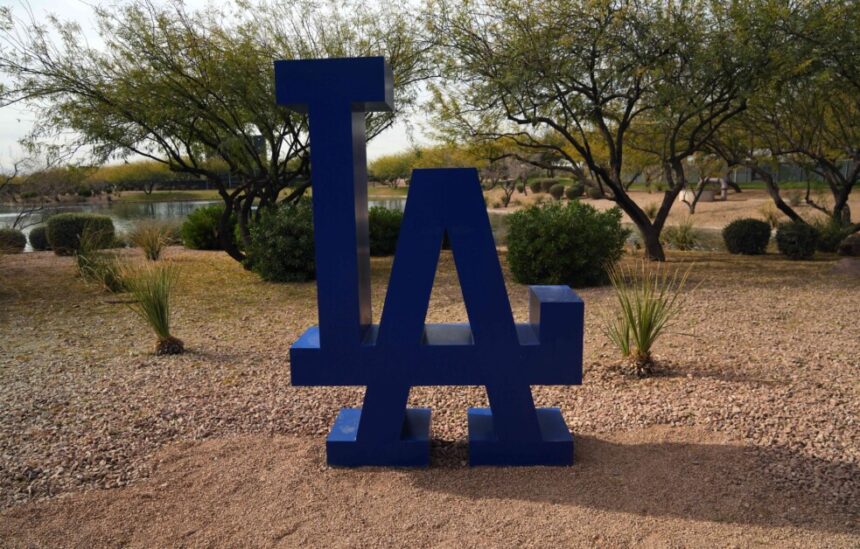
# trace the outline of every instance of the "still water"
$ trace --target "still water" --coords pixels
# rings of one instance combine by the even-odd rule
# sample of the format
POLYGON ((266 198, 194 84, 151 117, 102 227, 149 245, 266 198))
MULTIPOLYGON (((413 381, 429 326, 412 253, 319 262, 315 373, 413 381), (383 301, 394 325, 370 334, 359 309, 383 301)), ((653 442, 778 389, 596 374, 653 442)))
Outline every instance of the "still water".
MULTIPOLYGON (((165 201, 163 202, 117 203, 89 203, 61 205, 50 210, 50 214, 62 212, 89 212, 101 214, 111 217, 118 233, 128 233, 142 220, 154 220, 181 223, 193 210, 218 202, 214 201, 165 201)), ((391 209, 404 210, 406 198, 369 199, 369 206, 381 206, 391 209)), ((498 245, 504 238, 504 215, 490 213, 490 220, 498 245)), ((14 221, 18 212, 17 208, 0 205, 0 227, 11 225, 14 221)), ((42 216, 49 214, 37 213, 27 222, 32 224, 23 230, 25 234, 42 221, 42 216)), ((28 243, 27 251, 31 251, 28 243)))

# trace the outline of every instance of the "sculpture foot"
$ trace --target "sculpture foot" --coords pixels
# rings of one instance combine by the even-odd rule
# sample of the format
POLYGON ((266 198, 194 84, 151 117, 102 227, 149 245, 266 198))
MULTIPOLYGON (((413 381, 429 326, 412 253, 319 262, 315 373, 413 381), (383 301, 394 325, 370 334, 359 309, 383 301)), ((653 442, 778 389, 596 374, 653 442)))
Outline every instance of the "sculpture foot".
POLYGON ((430 446, 429 438, 431 415, 431 408, 407 408, 401 439, 392 442, 362 441, 356 439, 361 415, 361 408, 342 408, 339 413, 326 441, 327 461, 330 466, 343 467, 377 466, 396 467, 425 467, 429 466, 430 446))
POLYGON ((574 451, 573 439, 559 408, 540 408, 536 409, 542 437, 541 441, 499 441, 494 431, 492 411, 488 408, 470 408, 468 412, 469 447, 469 461, 471 466, 568 466, 573 463, 574 451))

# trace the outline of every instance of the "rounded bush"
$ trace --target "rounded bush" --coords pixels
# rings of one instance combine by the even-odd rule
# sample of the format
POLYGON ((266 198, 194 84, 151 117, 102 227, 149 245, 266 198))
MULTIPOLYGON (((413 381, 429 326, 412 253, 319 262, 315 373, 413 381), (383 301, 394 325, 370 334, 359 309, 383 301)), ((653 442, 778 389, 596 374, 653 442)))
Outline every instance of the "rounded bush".
POLYGON ((259 220, 250 227, 250 246, 247 251, 251 268, 265 280, 276 282, 299 282, 313 280, 315 276, 315 265, 312 208, 310 200, 302 200, 294 204, 277 206, 265 209, 261 214, 259 220))
POLYGON ((598 199, 605 198, 601 190, 598 186, 594 185, 590 185, 585 187, 585 192, 588 197, 592 199, 598 199))
POLYGON ((860 233, 855 233, 848 236, 840 243, 837 252, 839 255, 851 257, 860 257, 860 233))
POLYGON ((618 261, 622 254, 629 231, 621 226, 621 212, 617 207, 601 212, 588 205, 575 200, 564 205, 556 202, 545 206, 532 206, 511 214, 508 218, 509 223, 507 259, 516 282, 527 284, 565 284, 573 286, 588 286, 602 284, 608 280, 607 269, 618 261))
POLYGON ((24 250, 27 242, 27 238, 20 230, 9 228, 0 228, 0 252, 4 253, 13 254, 22 253, 24 250))
POLYGON ((751 218, 738 219, 728 224, 722 231, 722 235, 726 248, 730 253, 734 254, 757 255, 764 254, 768 243, 770 239, 771 228, 767 222, 751 218))
POLYGON ((565 188, 565 195, 567 199, 573 200, 581 197, 584 193, 584 186, 581 182, 577 182, 565 188))
POLYGON ((32 248, 36 251, 50 250, 50 245, 47 239, 47 227, 43 225, 32 229, 29 234, 29 241, 32 248))
POLYGON ((528 184, 529 188, 532 193, 538 193, 542 192, 541 184, 541 180, 536 179, 531 181, 528 184))
POLYGON ((50 246, 57 255, 72 255, 79 250, 82 236, 87 235, 92 240, 91 244, 98 248, 107 248, 113 246, 115 241, 115 229, 112 221, 108 216, 88 213, 62 213, 51 217, 47 223, 47 239, 50 246))
MULTIPOLYGON (((182 225, 180 232, 182 243, 186 248, 200 250, 221 250, 222 246, 218 231, 220 220, 225 208, 225 204, 213 204, 195 210, 190 213, 182 225)), ((234 238, 237 221, 234 213, 230 220, 230 235, 234 238)))
POLYGON ((525 184, 523 183, 517 183, 515 187, 516 191, 521 194, 523 194, 525 191, 525 184))
POLYGON ((369 244, 371 256, 385 256, 394 255, 403 217, 403 212, 399 210, 391 209, 380 206, 374 206, 369 211, 369 244))
POLYGON ((549 188, 549 193, 554 199, 559 200, 564 196, 565 189, 563 184, 558 183, 549 188))
POLYGON ((779 224, 776 236, 776 241, 778 249, 781 253, 790 259, 797 260, 809 259, 813 257, 818 243, 818 234, 814 227, 804 223, 796 222, 779 224))
POLYGON ((818 234, 817 249, 822 252, 831 253, 835 253, 838 251, 840 244, 850 233, 850 227, 844 226, 830 218, 818 222, 813 225, 818 234))
POLYGON ((89 186, 82 185, 77 188, 76 192, 78 196, 84 198, 88 198, 93 196, 93 191, 89 186))
POLYGON ((541 192, 549 192, 551 188, 560 182, 556 179, 552 178, 547 178, 543 179, 536 180, 540 182, 541 192))

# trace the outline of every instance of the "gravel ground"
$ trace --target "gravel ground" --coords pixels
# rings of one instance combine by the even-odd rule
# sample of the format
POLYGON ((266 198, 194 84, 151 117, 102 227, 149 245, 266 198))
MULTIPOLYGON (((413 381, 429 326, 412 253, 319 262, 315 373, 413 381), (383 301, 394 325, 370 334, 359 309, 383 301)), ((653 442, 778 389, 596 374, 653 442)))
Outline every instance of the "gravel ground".
MULTIPOLYGON (((464 466, 465 408, 487 401, 481 388, 415 388, 411 402, 433 407, 434 466, 426 472, 371 472, 354 475, 323 468, 322 440, 339 406, 361 404, 361 388, 294 388, 289 385, 288 347, 316 318, 314 284, 264 284, 222 254, 176 249, 167 254, 184 269, 174 329, 190 350, 185 356, 162 358, 152 355, 152 338, 118 297, 105 294, 75 277, 71 259, 40 253, 4 257, 0 262, 0 500, 0 536, 24 545, 50 542, 49 534, 79 524, 81 537, 69 544, 222 544, 241 538, 255 544, 341 539, 337 546, 382 539, 387 497, 419 507, 402 511, 415 527, 387 539, 428 543, 419 508, 445 510, 464 538, 437 538, 442 544, 517 544, 517 524, 544 524, 543 542, 661 543, 684 533, 689 544, 740 543, 860 545, 860 394, 857 313, 860 308, 860 278, 833 273, 834 259, 792 263, 775 256, 741 258, 715 253, 674 253, 670 264, 693 267, 687 303, 676 328, 657 345, 662 372, 642 381, 615 372, 616 354, 600 331, 601 311, 612 303, 606 288, 581 290, 587 304, 585 381, 582 387, 535 387, 538 404, 561 407, 578 441, 578 469, 488 470, 470 473, 464 466), (280 538, 261 525, 259 540, 232 526, 225 513, 240 504, 238 487, 221 509, 207 481, 235 484, 224 472, 235 471, 236 479, 253 478, 259 460, 268 477, 286 482, 260 494, 285 504, 299 523, 280 538), (140 524, 121 539, 107 535, 113 514, 140 507, 139 498, 163 501, 165 505, 140 514, 140 524), (353 489, 383 515, 350 514, 339 498, 353 489), (189 511, 157 532, 145 524, 166 509, 185 509, 189 511), (198 536, 182 542, 178 529, 198 515, 210 517, 198 536), (560 511, 564 520, 582 523, 556 538, 545 514, 560 511), (313 516, 328 518, 333 530, 313 536, 313 516), (493 537, 469 537, 494 525, 493 537), (214 452, 233 468, 211 464, 214 452), (349 523, 360 519, 361 527, 349 538, 349 523), (82 491, 136 485, 120 491, 82 491), (174 486, 201 487, 197 493, 174 486), (669 537, 648 538, 653 530, 669 537)), ((452 260, 444 253, 427 321, 466 321, 452 260)), ((373 260, 374 304, 381 304, 390 260, 373 260)), ((516 317, 526 318, 526 288, 508 283, 516 317)))

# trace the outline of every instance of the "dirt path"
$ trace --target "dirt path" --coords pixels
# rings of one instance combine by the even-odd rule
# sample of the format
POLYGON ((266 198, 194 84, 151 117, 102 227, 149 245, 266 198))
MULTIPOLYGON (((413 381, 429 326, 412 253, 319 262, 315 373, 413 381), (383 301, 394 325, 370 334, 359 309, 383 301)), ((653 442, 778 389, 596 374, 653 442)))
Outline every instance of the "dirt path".
MULTIPOLYGON (((341 547, 408 546, 478 547, 497 546, 735 546, 856 547, 860 540, 856 520, 813 498, 784 492, 759 470, 750 450, 714 434, 688 428, 655 427, 607 437, 578 437, 575 466, 569 468, 469 469, 456 463, 436 465, 427 470, 342 470, 326 468, 321 440, 280 437, 238 437, 193 444, 179 444, 157 454, 154 477, 134 487, 75 494, 48 502, 13 508, 0 515, 0 537, 10 547, 119 545, 136 547, 219 546, 341 547)), ((465 447, 435 448, 435 455, 467 457, 465 447)))
MULTIPOLYGON (((688 208, 684 203, 676 203, 670 212, 669 225, 676 224, 690 217, 697 228, 721 229, 731 221, 741 218, 750 218, 763 219, 762 209, 774 209, 772 200, 764 190, 750 189, 739 193, 730 192, 726 201, 701 202, 697 204, 695 214, 690 216, 688 208)), ((534 202, 537 196, 542 200, 550 200, 547 193, 523 195, 515 193, 512 198, 512 204, 507 208, 492 208, 493 204, 499 201, 502 193, 501 189, 495 189, 487 193, 492 212, 507 213, 534 202)), ((663 198, 663 193, 648 193, 644 191, 631 191, 629 196, 641 206, 652 204, 659 205, 663 198)), ((809 219, 820 217, 820 213, 805 204, 798 204, 795 208, 799 215, 809 219)), ((595 200, 583 198, 583 202, 602 210, 614 207, 615 203, 609 200, 595 200)), ((860 195, 856 194, 848 201, 852 211, 860 211, 860 195)), ((632 222, 625 213, 624 222, 632 222)), ((778 214, 783 221, 789 221, 787 217, 778 214)))

